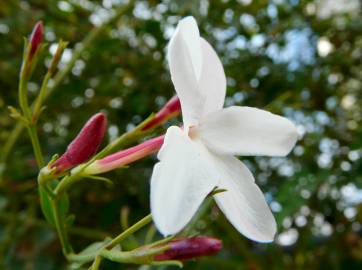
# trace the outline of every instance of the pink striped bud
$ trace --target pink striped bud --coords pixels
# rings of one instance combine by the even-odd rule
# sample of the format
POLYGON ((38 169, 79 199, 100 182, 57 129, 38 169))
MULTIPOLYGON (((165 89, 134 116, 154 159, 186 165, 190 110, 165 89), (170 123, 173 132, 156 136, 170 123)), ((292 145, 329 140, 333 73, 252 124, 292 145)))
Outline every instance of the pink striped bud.
POLYGON ((95 154, 103 139, 106 130, 107 122, 106 116, 102 113, 97 113, 89 119, 77 136, 68 146, 66 152, 57 160, 51 165, 52 168, 56 167, 58 173, 62 172, 87 161, 95 154))
POLYGON ((161 124, 172 118, 177 116, 181 111, 181 106, 179 98, 176 95, 169 100, 155 116, 142 130, 144 131, 155 127, 156 126, 161 124))
POLYGON ((197 257, 206 256, 210 256, 216 254, 222 247, 222 241, 218 239, 204 236, 197 236, 199 237, 186 238, 182 239, 178 239, 171 241, 164 245, 170 248, 160 254, 155 255, 154 259, 155 261, 178 260, 185 260, 192 259, 197 257))
POLYGON ((33 31, 30 37, 30 45, 29 60, 33 59, 32 58, 35 54, 38 49, 43 38, 43 25, 42 21, 38 21, 40 22, 37 22, 33 29, 33 31))
POLYGON ((94 162, 84 169, 84 173, 91 175, 98 174, 110 171, 115 169, 120 168, 140 159, 156 152, 160 149, 164 141, 164 135, 148 140, 136 146, 123 150, 117 152, 94 162))

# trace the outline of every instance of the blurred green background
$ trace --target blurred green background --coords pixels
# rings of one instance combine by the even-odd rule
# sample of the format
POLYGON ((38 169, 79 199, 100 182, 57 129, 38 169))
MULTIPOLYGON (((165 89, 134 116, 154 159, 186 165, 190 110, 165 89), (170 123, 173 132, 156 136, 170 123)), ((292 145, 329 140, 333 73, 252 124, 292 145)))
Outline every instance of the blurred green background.
MULTIPOLYGON (((286 158, 243 158, 261 187, 277 219, 279 233, 273 244, 257 244, 240 235, 227 221, 214 204, 206 215, 197 222, 192 233, 214 236, 223 240, 224 249, 216 256, 186 263, 184 269, 249 269, 362 269, 362 79, 362 0, 269 0, 177 1, 166 0, 162 1, 137 1, 133 7, 117 20, 109 24, 82 53, 69 74, 46 102, 47 108, 41 118, 38 132, 47 161, 55 153, 62 153, 68 143, 91 115, 101 110, 108 114, 109 124, 107 140, 112 140, 160 108, 174 92, 165 60, 165 47, 179 19, 192 14, 198 21, 201 33, 216 49, 224 65, 228 84, 226 107, 234 104, 264 108, 292 119, 298 127, 300 139, 293 152, 286 158)), ((70 41, 59 68, 66 66, 80 42, 96 27, 104 22, 124 4, 123 0, 47 0, 0 0, 0 155, 16 122, 8 116, 7 105, 17 106, 17 87, 24 36, 28 36, 37 20, 43 20, 45 27, 45 40, 49 44, 29 84, 29 98, 35 98, 58 39, 70 41)), ((0 168, 4 178, 0 188, 0 269, 19 269, 40 270, 67 269, 55 231, 45 223, 40 211, 36 183, 37 169, 28 135, 24 131, 10 154, 8 162, 0 168)), ((131 224, 149 212, 149 180, 153 165, 157 160, 153 157, 136 163, 128 169, 123 169, 107 174, 116 183, 112 188, 102 183, 85 181, 74 186, 70 192, 71 212, 76 215, 75 226, 71 232, 71 238, 77 252, 96 239, 121 233, 120 215, 121 209, 131 224)), ((101 269, 139 269, 138 266, 103 263, 101 269)), ((137 233, 137 241, 142 242, 145 236, 153 233, 152 229, 137 233)))

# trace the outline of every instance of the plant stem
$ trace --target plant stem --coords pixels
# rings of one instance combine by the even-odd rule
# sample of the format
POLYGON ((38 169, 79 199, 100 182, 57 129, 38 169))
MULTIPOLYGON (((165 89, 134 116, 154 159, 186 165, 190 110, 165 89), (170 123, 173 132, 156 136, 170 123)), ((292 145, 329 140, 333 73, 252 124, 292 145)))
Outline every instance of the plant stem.
POLYGON ((81 173, 75 173, 68 176, 66 176, 61 180, 57 186, 54 191, 55 195, 59 198, 72 184, 81 179, 80 175, 79 174, 81 173))
POLYGON ((37 98, 34 103, 33 110, 33 119, 31 119, 35 122, 37 121, 39 116, 42 109, 42 104, 45 98, 46 92, 47 94, 48 83, 51 77, 51 75, 50 71, 48 71, 45 76, 43 80, 42 85, 37 98))
POLYGON ((65 226, 61 217, 58 205, 58 201, 53 199, 50 201, 52 202, 52 206, 54 211, 54 215, 55 223, 58 234, 63 250, 64 255, 67 256, 67 255, 73 253, 72 248, 69 241, 65 226))
MULTIPOLYGON (((18 94, 19 104, 22 111, 25 117, 25 118, 30 119, 31 115, 28 103, 27 94, 27 80, 26 75, 27 77, 25 70, 28 64, 28 56, 24 53, 25 57, 23 61, 24 61, 21 68, 19 79, 19 89, 18 94)), ((27 45, 25 49, 26 51, 27 49, 27 45)))
POLYGON ((146 225, 152 222, 152 217, 150 213, 149 215, 148 215, 136 223, 134 224, 126 230, 111 241, 106 247, 107 249, 111 249, 117 245, 121 242, 126 238, 131 235, 135 232, 142 228, 146 225))
POLYGON ((110 242, 103 247, 97 252, 90 254, 85 254, 87 255, 80 254, 68 253, 66 256, 69 261, 76 262, 90 262, 93 260, 97 260, 98 255, 102 253, 103 250, 110 250, 120 243, 135 232, 142 228, 148 224, 152 221, 152 218, 150 214, 140 220, 129 228, 116 237, 110 242))
POLYGON ((44 167, 45 165, 44 159, 42 153, 41 147, 39 141, 39 140, 36 129, 36 125, 34 124, 30 124, 27 129, 28 129, 28 133, 30 137, 33 148, 33 149, 38 166, 40 168, 44 167))
POLYGON ((98 270, 102 260, 102 257, 100 256, 96 256, 96 257, 90 269, 91 270, 98 270))
POLYGON ((206 213, 210 208, 212 204, 213 200, 213 196, 210 196, 206 198, 198 211, 192 219, 191 221, 183 231, 180 235, 185 236, 189 235, 194 228, 197 223, 206 213))

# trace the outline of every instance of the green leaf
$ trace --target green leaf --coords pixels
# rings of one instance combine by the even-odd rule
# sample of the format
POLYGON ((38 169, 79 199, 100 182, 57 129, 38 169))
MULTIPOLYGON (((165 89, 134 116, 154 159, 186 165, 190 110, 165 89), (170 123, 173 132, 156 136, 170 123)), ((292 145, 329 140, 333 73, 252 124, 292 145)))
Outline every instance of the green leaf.
POLYGON ((52 206, 51 201, 48 195, 45 191, 43 187, 39 186, 39 192, 41 209, 45 218, 46 218, 47 222, 52 225, 55 226, 54 213, 52 206))
POLYGON ((65 193, 64 193, 58 203, 59 203, 59 210, 61 218, 61 219, 65 220, 67 217, 67 216, 69 209, 69 198, 67 194, 65 193))
MULTIPOLYGON (((39 187, 40 202, 42 211, 48 223, 54 226, 55 226, 54 212, 53 209, 51 199, 44 189, 43 187, 39 187)), ((58 204, 60 215, 62 219, 66 219, 69 209, 69 198, 67 194, 63 194, 63 195, 59 201, 58 204)), ((50 186, 55 187, 57 183, 58 182, 54 181, 50 183, 50 186)))
POLYGON ((71 227, 73 225, 76 218, 77 217, 73 214, 68 216, 67 215, 65 223, 67 227, 71 227))

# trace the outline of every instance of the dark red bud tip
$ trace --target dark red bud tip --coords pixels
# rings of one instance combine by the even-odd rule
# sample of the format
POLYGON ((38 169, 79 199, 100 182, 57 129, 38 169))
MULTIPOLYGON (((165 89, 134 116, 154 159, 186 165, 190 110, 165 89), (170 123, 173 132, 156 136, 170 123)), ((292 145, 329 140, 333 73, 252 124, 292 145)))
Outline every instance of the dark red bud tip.
POLYGON ((51 167, 56 167, 58 172, 64 171, 89 160, 96 152, 102 141, 105 134, 107 125, 107 121, 106 116, 102 113, 97 113, 89 119, 77 136, 68 146, 66 151, 57 161, 53 163, 51 167))
POLYGON ((173 96, 161 109, 155 116, 142 130, 146 130, 154 127, 161 124, 170 119, 177 116, 181 111, 181 104, 179 99, 178 96, 173 96))
POLYGON ((166 250, 164 253, 156 255, 154 258, 156 261, 175 260, 185 260, 192 259, 197 257, 206 256, 210 256, 216 254, 222 247, 222 241, 218 239, 204 236, 195 237, 182 239, 174 240, 166 244, 170 249, 166 250))
POLYGON ((177 111, 181 111, 181 105, 180 100, 178 96, 173 96, 167 103, 165 106, 169 111, 173 112, 177 111))
POLYGON ((31 45, 30 52, 30 58, 33 57, 37 50, 39 46, 42 41, 43 37, 43 25, 42 21, 38 21, 40 22, 37 22, 33 29, 32 33, 30 37, 30 47, 31 45))

